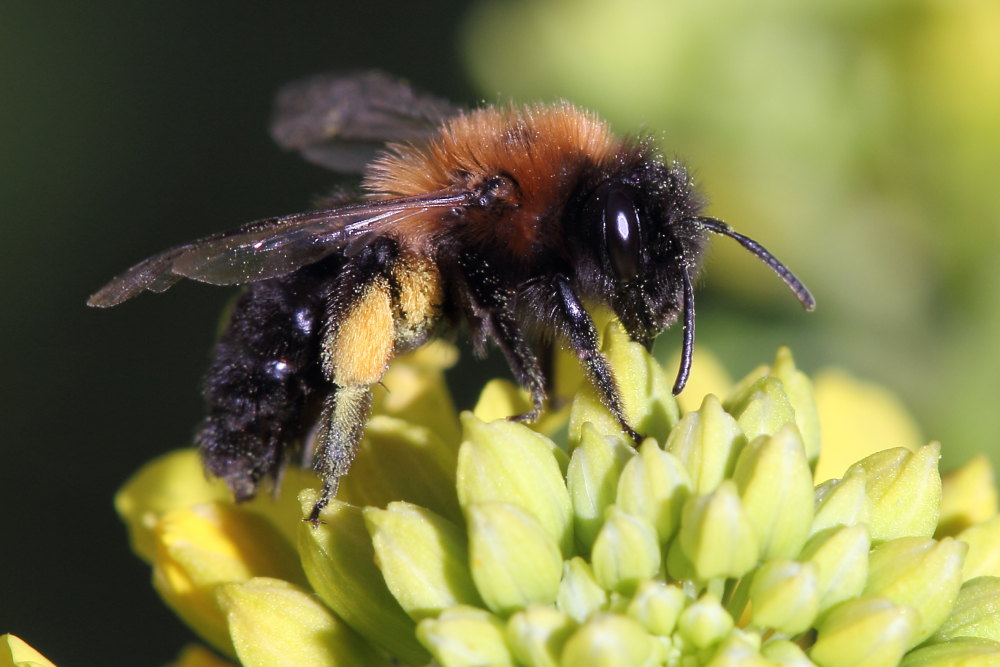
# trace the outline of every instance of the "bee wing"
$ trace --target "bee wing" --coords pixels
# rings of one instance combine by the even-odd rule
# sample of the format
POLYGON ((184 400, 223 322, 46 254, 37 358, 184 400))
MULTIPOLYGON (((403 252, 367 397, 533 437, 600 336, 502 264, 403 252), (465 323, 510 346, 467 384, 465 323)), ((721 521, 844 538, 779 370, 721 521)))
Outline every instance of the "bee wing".
POLYGON ((272 138, 283 148, 298 151, 308 161, 340 172, 360 172, 385 143, 418 141, 428 138, 444 120, 458 113, 459 109, 445 100, 417 91, 403 81, 378 70, 345 74, 321 74, 291 83, 282 88, 277 95, 271 127, 272 138))
POLYGON ((141 262, 114 279, 90 297, 87 305, 99 307, 114 306, 146 290, 162 292, 183 278, 219 285, 243 284, 282 276, 327 257, 352 241, 365 242, 365 237, 377 234, 406 219, 436 208, 462 207, 470 201, 471 195, 466 191, 444 190, 425 195, 377 201, 258 220, 232 231, 217 234, 166 250, 141 262))

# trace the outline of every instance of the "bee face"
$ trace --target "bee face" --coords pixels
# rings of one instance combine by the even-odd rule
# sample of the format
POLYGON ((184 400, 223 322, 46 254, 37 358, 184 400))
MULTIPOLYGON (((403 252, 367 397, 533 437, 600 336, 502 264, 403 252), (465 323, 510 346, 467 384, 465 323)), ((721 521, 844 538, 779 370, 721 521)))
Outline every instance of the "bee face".
POLYGON ((814 302, 805 287, 763 247, 702 213, 703 203, 683 166, 662 161, 649 141, 619 140, 601 120, 566 103, 462 111, 377 72, 345 76, 322 76, 292 85, 280 95, 273 133, 280 144, 330 168, 363 170, 363 194, 353 203, 258 221, 166 250, 134 266, 93 295, 89 305, 111 307, 146 290, 161 292, 183 278, 223 285, 247 285, 216 348, 203 390, 209 412, 197 437, 207 471, 224 478, 238 499, 253 497, 262 481, 273 480, 313 429, 317 434, 312 462, 324 484, 309 519, 315 523, 350 466, 368 415, 372 391, 393 356, 419 345, 438 328, 466 324, 480 347, 492 342, 505 357, 514 376, 532 397, 533 411, 512 419, 537 418, 547 396, 548 380, 535 347, 554 338, 574 351, 594 387, 625 433, 638 440, 625 415, 612 371, 599 349, 597 334, 584 302, 611 307, 633 339, 648 345, 661 330, 682 319, 683 353, 674 393, 684 388, 695 340, 693 287, 708 232, 731 237, 769 265, 810 310, 814 302), (365 147, 386 142, 382 154, 367 162, 357 159, 365 147))
POLYGON ((683 305, 684 276, 691 278, 698 272, 706 235, 705 231, 687 222, 700 214, 703 205, 685 168, 677 163, 666 165, 649 156, 643 147, 637 147, 638 163, 608 174, 583 195, 579 215, 584 257, 576 263, 581 269, 585 292, 590 298, 607 303, 619 318, 632 338, 649 345, 658 333, 674 323, 683 305))

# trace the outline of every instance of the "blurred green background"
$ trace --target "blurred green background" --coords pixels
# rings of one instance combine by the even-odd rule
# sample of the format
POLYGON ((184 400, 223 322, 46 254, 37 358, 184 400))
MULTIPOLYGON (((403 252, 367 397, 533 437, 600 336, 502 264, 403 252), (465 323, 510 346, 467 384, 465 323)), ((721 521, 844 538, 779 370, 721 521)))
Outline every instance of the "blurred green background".
MULTIPOLYGON (((1000 4, 992 0, 807 3, 779 0, 762 3, 564 0, 396 3, 248 3, 231 0, 201 3, 3 3, 0 7, 0 143, 4 319, 0 486, 4 541, 0 548, 0 631, 15 632, 60 664, 159 664, 171 658, 190 635, 155 598, 146 566, 131 555, 110 503, 115 490, 144 460, 188 441, 201 410, 198 387, 226 291, 190 284, 104 312, 84 308, 86 296, 117 272, 153 251, 258 217, 300 210, 334 181, 331 175, 273 147, 266 130, 273 91, 284 82, 319 70, 378 67, 463 103, 566 98, 602 113, 621 133, 646 128, 693 168, 711 202, 709 212, 759 240, 794 269, 816 294, 820 309, 807 317, 775 277, 731 242, 714 243, 699 294, 699 338, 738 377, 788 342, 807 371, 835 364, 896 390, 916 415, 926 437, 943 441, 946 468, 981 450, 1000 461, 1000 345, 1000 193, 1000 4)), ((463 366, 476 383, 503 365, 496 360, 463 366)), ((679 335, 669 331, 657 347, 666 356, 674 351, 679 335)))

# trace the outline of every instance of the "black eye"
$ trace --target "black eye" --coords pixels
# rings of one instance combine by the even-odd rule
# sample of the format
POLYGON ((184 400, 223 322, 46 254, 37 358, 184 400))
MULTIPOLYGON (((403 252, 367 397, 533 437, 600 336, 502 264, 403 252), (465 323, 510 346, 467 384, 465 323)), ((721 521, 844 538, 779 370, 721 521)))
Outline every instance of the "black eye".
POLYGON ((631 193, 621 187, 611 187, 607 193, 604 214, 604 233, 607 252, 616 275, 622 281, 630 280, 637 275, 641 261, 641 246, 639 217, 631 193))

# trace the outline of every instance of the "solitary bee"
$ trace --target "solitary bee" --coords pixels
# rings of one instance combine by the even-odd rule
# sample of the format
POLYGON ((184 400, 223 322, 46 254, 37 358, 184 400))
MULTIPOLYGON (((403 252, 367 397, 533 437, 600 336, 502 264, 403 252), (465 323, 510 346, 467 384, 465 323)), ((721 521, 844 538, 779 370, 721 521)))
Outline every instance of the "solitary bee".
POLYGON ((543 408, 549 387, 539 352, 556 339, 572 348, 600 397, 628 435, 639 437, 627 422, 613 373, 598 346, 598 336, 584 303, 610 307, 633 340, 650 346, 656 335, 680 318, 683 331, 682 359, 673 390, 680 393, 689 375, 695 332, 694 284, 709 232, 730 237, 770 266, 809 311, 815 303, 805 286, 761 245, 702 213, 704 204, 684 166, 663 160, 650 138, 625 139, 614 136, 605 122, 567 102, 461 110, 383 74, 314 77, 287 87, 279 96, 272 132, 279 143, 335 170, 361 170, 363 194, 352 203, 258 221, 161 252, 129 269, 89 298, 90 306, 111 307, 148 290, 161 293, 183 277, 218 285, 246 285, 216 346, 203 390, 208 412, 196 438, 208 472, 225 480, 238 501, 254 496, 262 480, 273 480, 312 427, 317 426, 312 463, 324 484, 308 519, 315 523, 351 465, 370 410, 371 392, 394 356, 421 345, 437 332, 465 324, 479 353, 491 342, 500 349, 517 381, 531 395, 532 411, 511 419, 534 420, 543 408))

